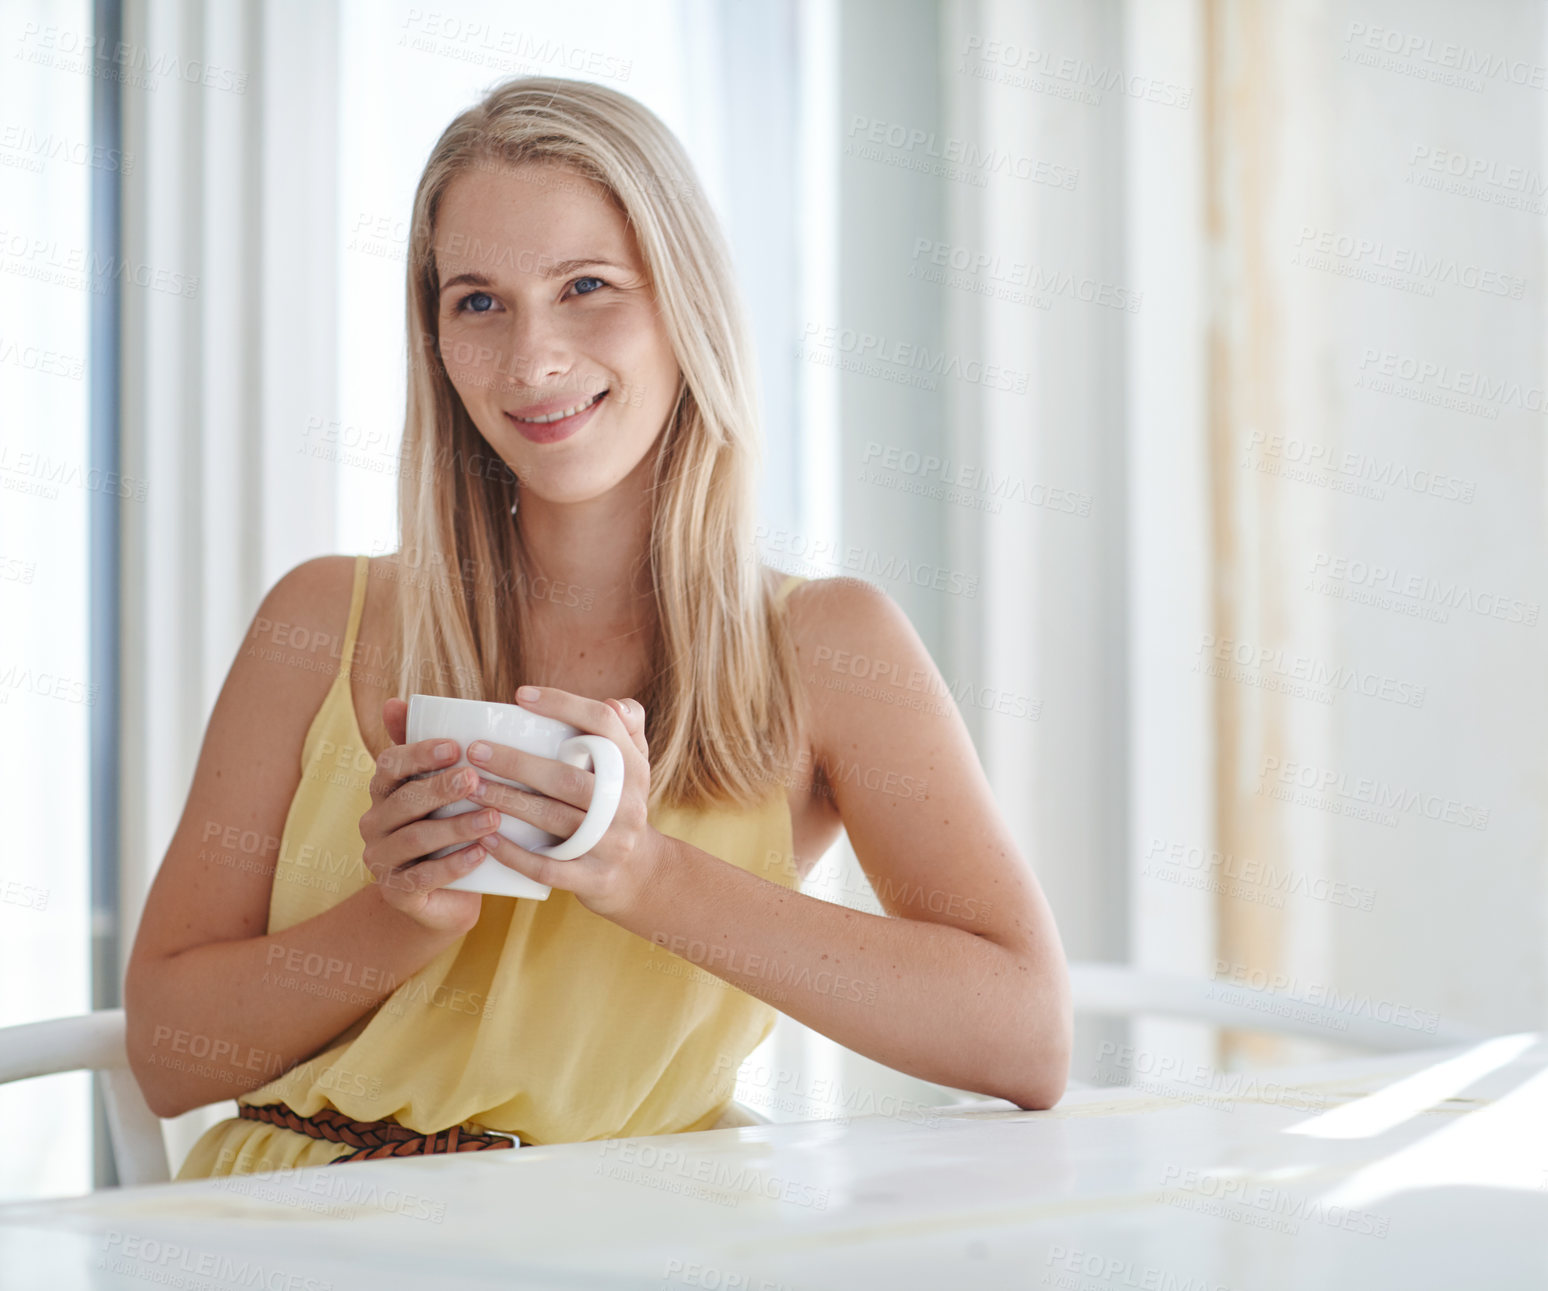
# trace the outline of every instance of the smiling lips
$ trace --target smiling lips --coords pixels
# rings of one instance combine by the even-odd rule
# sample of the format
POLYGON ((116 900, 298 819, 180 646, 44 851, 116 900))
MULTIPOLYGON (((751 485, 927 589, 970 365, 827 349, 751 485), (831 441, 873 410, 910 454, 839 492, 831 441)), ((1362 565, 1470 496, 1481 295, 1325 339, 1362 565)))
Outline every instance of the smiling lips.
POLYGON ((551 443, 566 438, 577 430, 588 420, 609 390, 604 389, 593 397, 574 405, 549 411, 520 414, 506 411, 505 415, 530 442, 551 443))
POLYGON ((596 395, 569 408, 558 411, 552 411, 544 415, 525 415, 514 413, 508 414, 516 420, 529 423, 551 423, 585 410, 607 393, 604 389, 596 395))

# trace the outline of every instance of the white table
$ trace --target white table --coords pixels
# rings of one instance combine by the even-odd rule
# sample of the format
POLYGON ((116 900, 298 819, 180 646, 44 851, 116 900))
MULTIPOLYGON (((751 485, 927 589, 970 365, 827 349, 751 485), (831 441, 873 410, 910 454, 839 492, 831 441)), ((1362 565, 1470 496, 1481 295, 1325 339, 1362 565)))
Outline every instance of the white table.
POLYGON ((851 1291, 998 1287, 1117 1291, 1434 1288, 1548 1287, 1548 1041, 1521 1035, 1466 1048, 1348 1061, 1226 1089, 1208 1083, 1072 1093, 1052 1112, 1028 1113, 1004 1103, 946 1110, 930 1125, 917 1113, 370 1163, 96 1193, 84 1198, 0 1206, 0 1287, 13 1288, 259 1287, 297 1291, 337 1288, 739 1288, 743 1291, 851 1291))

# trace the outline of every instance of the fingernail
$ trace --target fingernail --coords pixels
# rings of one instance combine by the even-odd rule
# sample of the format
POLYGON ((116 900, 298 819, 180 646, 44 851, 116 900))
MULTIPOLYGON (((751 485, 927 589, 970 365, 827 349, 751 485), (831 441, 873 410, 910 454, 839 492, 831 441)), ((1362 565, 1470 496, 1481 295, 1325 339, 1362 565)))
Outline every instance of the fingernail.
POLYGON ((540 693, 538 688, 524 685, 518 689, 516 696, 518 700, 533 701, 539 698, 540 693))
POLYGON ((472 744, 469 749, 469 756, 470 760, 482 762, 487 760, 491 756, 492 748, 487 742, 479 741, 472 744))
POLYGON ((435 752, 437 757, 441 759, 449 758, 455 756, 455 745, 450 742, 442 742, 436 746, 435 752))

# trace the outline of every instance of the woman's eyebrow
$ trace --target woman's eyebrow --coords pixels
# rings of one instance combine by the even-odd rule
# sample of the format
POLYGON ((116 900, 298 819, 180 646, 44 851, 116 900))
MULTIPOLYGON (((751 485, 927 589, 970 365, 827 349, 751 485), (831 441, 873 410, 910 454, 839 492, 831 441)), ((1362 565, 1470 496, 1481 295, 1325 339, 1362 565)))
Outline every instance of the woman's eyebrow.
MULTIPOLYGON (((601 266, 630 272, 629 267, 602 257, 589 257, 555 262, 544 262, 539 271, 542 276, 549 278, 559 277, 584 267, 601 266)), ((482 287, 494 287, 494 281, 485 274, 469 271, 454 276, 441 285, 442 293, 456 286, 467 285, 482 287)))
POLYGON ((462 284, 484 287, 493 286, 492 281, 484 275, 474 272, 465 272, 454 277, 443 283, 440 289, 442 293, 462 284))
POLYGON ((627 271, 629 267, 602 257, 579 258, 553 263, 545 272, 544 276, 555 277, 570 273, 577 269, 590 266, 602 266, 627 271))

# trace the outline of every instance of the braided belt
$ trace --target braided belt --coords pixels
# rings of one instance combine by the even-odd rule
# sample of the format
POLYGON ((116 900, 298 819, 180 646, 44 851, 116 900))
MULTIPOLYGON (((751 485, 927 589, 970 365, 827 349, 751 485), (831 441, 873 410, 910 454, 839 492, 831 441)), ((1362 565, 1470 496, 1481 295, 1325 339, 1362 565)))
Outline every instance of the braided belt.
POLYGON ((497 1133, 464 1131, 458 1125, 432 1135, 419 1134, 392 1120, 365 1122, 350 1119, 332 1107, 325 1107, 311 1117, 302 1117, 283 1103, 263 1106, 239 1105, 240 1118, 269 1123, 319 1139, 348 1144, 357 1149, 326 1164, 404 1156, 450 1153, 513 1148, 517 1146, 515 1138, 497 1133))

